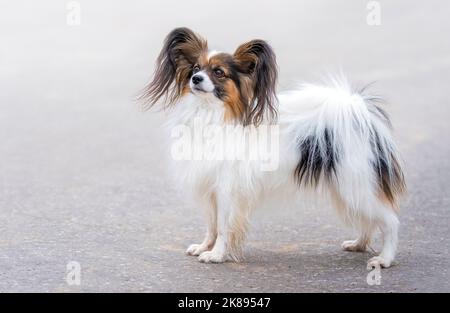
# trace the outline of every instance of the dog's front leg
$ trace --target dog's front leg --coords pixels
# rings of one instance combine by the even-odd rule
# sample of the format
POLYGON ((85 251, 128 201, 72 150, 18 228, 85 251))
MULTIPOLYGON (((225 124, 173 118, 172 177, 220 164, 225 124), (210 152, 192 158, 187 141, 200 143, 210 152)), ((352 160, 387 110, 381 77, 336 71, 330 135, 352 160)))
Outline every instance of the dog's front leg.
POLYGON ((204 197, 200 197, 201 201, 200 201, 205 208, 207 217, 207 228, 206 235, 202 243, 198 244, 191 244, 188 248, 186 252, 189 255, 198 256, 202 253, 206 251, 210 251, 213 247, 215 243, 217 236, 217 203, 215 193, 211 193, 213 194, 204 197))
POLYGON ((206 251, 200 254, 199 259, 200 262, 209 263, 220 263, 225 262, 228 254, 228 243, 230 235, 230 217, 232 213, 234 208, 233 203, 228 195, 219 193, 217 196, 217 237, 213 249, 210 251, 206 251))

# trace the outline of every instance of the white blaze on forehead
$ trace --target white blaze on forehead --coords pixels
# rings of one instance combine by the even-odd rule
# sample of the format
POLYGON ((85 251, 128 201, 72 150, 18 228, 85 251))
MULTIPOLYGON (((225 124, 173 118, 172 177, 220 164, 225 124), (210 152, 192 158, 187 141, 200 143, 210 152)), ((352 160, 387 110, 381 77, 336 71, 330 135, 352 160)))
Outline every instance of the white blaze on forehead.
POLYGON ((208 60, 215 55, 219 54, 220 52, 221 51, 211 50, 207 52, 209 53, 208 54, 207 56, 208 60))
MULTIPOLYGON (((196 88, 199 88, 205 92, 210 93, 214 91, 215 87, 207 72, 205 70, 201 70, 192 76, 201 76, 203 79, 200 83, 195 86, 194 85, 191 78, 190 85, 191 89, 195 91, 196 88)), ((209 50, 207 56, 208 61, 215 55, 219 54, 221 52, 214 50, 209 50)))

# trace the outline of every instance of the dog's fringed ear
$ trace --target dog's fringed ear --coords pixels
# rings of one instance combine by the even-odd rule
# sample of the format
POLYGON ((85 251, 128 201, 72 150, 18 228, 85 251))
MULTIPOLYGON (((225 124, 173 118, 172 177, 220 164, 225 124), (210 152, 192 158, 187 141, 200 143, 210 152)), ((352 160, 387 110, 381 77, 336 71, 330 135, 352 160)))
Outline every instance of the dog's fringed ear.
POLYGON ((192 69, 202 52, 207 50, 207 42, 188 28, 176 28, 168 34, 165 40, 164 45, 157 59, 156 66, 153 79, 144 89, 140 99, 145 101, 143 109, 147 109, 154 105, 160 98, 164 97, 165 105, 169 105, 176 101, 181 96, 183 89, 189 81, 192 69))
POLYGON ((253 40, 239 46, 234 55, 235 61, 238 67, 239 71, 249 76, 252 82, 253 92, 244 120, 245 125, 251 124, 258 125, 267 117, 270 121, 277 117, 276 102, 276 87, 278 71, 275 54, 269 44, 262 40, 253 40))

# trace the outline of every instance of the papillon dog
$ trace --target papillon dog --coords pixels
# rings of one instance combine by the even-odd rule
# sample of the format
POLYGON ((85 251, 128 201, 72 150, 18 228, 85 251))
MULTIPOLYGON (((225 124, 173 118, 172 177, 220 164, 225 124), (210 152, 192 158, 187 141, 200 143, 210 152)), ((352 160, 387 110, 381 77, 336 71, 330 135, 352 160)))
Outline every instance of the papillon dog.
POLYGON ((367 95, 365 90, 353 90, 345 78, 332 79, 328 85, 304 84, 292 91, 276 94, 277 66, 275 53, 265 40, 252 40, 243 44, 232 54, 209 50, 206 40, 187 28, 177 28, 168 34, 158 58, 153 79, 144 89, 142 97, 148 107, 158 104, 168 111, 168 124, 171 130, 173 168, 179 181, 190 190, 198 205, 206 209, 208 220, 205 237, 201 244, 191 244, 185 252, 206 263, 218 263, 242 260, 242 247, 248 227, 248 214, 265 200, 287 190, 314 192, 320 198, 328 197, 345 223, 353 227, 358 235, 356 239, 342 242, 342 248, 347 251, 364 251, 369 247, 374 230, 381 230, 383 241, 381 253, 368 261, 368 268, 391 266, 395 256, 398 238, 398 198, 406 189, 397 149, 393 141, 389 118, 382 108, 378 97, 367 95), (190 151, 221 151, 227 153, 239 151, 241 157, 225 157, 219 153, 188 153, 183 157, 174 157, 175 148, 179 143, 181 130, 188 131, 189 142, 183 147, 190 151), (260 157, 245 150, 263 151, 268 144, 272 145, 270 156, 277 161, 267 164, 267 156, 260 157), (224 128, 232 129, 230 136, 216 135, 224 128))

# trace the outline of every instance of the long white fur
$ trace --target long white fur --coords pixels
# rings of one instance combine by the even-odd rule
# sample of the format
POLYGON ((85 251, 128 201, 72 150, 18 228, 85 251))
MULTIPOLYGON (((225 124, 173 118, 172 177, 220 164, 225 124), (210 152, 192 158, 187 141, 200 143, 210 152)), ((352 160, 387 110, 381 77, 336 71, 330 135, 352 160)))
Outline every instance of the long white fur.
MULTIPOLYGON (((223 262, 230 258, 237 261, 242 259, 242 246, 248 226, 248 217, 251 211, 258 207, 261 199, 286 188, 298 190, 300 188, 294 178, 293 174, 299 160, 299 141, 309 136, 317 137, 327 129, 331 131, 333 148, 341 155, 336 172, 336 177, 329 182, 323 179, 321 187, 325 188, 343 220, 359 231, 360 235, 356 240, 343 242, 343 249, 352 251, 365 249, 369 243, 373 231, 378 228, 382 231, 384 245, 380 255, 369 260, 368 266, 378 266, 389 267, 395 256, 399 221, 396 214, 388 204, 380 200, 378 194, 379 188, 372 164, 379 158, 372 149, 374 133, 382 138, 382 148, 388 151, 396 151, 389 128, 366 97, 353 91, 345 79, 333 80, 328 86, 305 84, 296 90, 279 94, 279 117, 277 122, 280 130, 280 160, 278 169, 274 171, 262 171, 258 161, 239 160, 187 160, 175 161, 173 167, 178 181, 189 187, 197 202, 206 210, 208 217, 207 233, 203 242, 189 247, 186 253, 199 256, 201 262, 223 262)), ((224 124, 225 109, 223 103, 212 95, 201 95, 189 93, 171 108, 169 121, 167 125, 170 129, 181 124, 194 128, 194 120, 205 126, 213 124, 224 124)), ((319 154, 326 149, 324 142, 318 142, 319 154)), ((234 142, 219 142, 230 146, 223 149, 233 149, 234 142)), ((205 141, 196 141, 194 145, 206 145, 205 141)))

